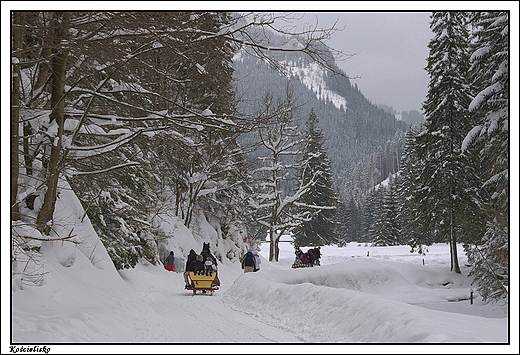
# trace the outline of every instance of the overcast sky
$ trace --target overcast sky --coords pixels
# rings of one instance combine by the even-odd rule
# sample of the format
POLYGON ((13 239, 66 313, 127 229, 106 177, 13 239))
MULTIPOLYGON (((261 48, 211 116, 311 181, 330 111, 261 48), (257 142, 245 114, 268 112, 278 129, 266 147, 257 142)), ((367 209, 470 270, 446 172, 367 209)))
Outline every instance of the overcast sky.
POLYGON ((355 54, 352 58, 337 63, 350 77, 356 77, 351 82, 357 84, 362 93, 375 104, 384 104, 392 107, 399 111, 420 110, 426 97, 429 78, 425 69, 429 53, 428 44, 433 34, 429 28, 430 12, 323 12, 319 13, 305 12, 301 22, 315 25, 318 17, 318 28, 328 28, 337 20, 336 27, 339 29, 328 43, 329 46, 342 51, 346 54, 355 54))

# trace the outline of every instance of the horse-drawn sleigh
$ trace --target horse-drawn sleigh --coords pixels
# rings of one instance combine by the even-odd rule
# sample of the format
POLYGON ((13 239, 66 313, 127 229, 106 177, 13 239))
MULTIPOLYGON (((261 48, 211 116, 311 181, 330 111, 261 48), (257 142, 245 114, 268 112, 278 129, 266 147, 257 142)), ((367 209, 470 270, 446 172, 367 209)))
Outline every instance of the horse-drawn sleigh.
POLYGON ((197 291, 201 291, 201 293, 208 293, 212 296, 214 291, 219 289, 219 286, 215 284, 215 280, 217 275, 216 271, 201 270, 197 271, 189 271, 189 277, 191 281, 191 286, 185 289, 193 291, 193 295, 197 294, 197 291))

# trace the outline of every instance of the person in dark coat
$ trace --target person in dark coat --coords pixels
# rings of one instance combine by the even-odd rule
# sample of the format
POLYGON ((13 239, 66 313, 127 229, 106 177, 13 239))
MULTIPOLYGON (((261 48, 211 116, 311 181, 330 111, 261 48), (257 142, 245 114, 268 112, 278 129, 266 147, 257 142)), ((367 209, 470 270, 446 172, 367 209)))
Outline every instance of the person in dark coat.
POLYGON ((188 270, 189 266, 189 265, 192 261, 196 259, 197 254, 196 253, 192 248, 189 253, 187 258, 185 270, 188 270))
POLYGON ((166 260, 166 269, 173 272, 175 268, 174 267, 174 252, 172 251, 170 251, 170 253, 166 260))
POLYGON ((312 248, 308 250, 306 254, 307 254, 308 259, 308 263, 313 264, 314 264, 315 257, 314 253, 314 249, 312 248))
POLYGON ((256 268, 256 261, 254 256, 252 252, 250 251, 248 251, 244 256, 242 262, 242 269, 244 269, 244 273, 253 272, 256 268))
POLYGON ((187 271, 184 274, 184 281, 186 282, 186 286, 183 288, 187 288, 193 285, 192 284, 191 280, 189 280, 190 272, 191 271, 195 272, 198 271, 204 271, 204 257, 201 255, 197 255, 194 260, 191 261, 187 271))
POLYGON ((309 262, 308 254, 306 253, 302 253, 300 256, 301 263, 304 264, 308 264, 309 262))
POLYGON ((195 272, 196 271, 200 271, 204 270, 204 259, 202 255, 196 255, 196 258, 190 264, 188 270, 191 271, 195 272))
POLYGON ((192 249, 191 249, 188 255, 185 267, 184 277, 185 283, 185 288, 190 287, 191 285, 189 279, 188 281, 189 272, 191 267, 191 263, 195 260, 196 260, 197 255, 195 251, 192 249))
POLYGON ((254 250, 253 253, 253 254, 255 257, 255 267, 254 272, 256 272, 260 270, 260 266, 261 262, 260 255, 259 257, 258 251, 254 250))
POLYGON ((315 265, 320 266, 321 251, 321 247, 319 246, 314 249, 315 261, 315 265))

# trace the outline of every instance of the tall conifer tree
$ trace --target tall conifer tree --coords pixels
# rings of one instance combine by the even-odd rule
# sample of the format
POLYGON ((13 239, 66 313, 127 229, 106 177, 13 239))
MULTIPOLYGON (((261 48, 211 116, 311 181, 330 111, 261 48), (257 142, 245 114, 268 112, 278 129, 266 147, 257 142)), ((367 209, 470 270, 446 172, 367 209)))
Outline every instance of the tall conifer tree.
POLYGON ((483 222, 473 228, 471 246, 467 248, 468 259, 473 263, 471 272, 478 284, 478 290, 484 299, 500 299, 508 297, 509 275, 509 130, 509 19, 507 12, 483 12, 475 14, 474 23, 476 30, 474 39, 475 49, 472 53, 470 75, 479 92, 468 108, 476 120, 475 125, 467 135, 464 146, 468 155, 478 155, 481 159, 481 169, 477 172, 481 180, 478 193, 480 206, 484 213, 476 219, 483 222))
POLYGON ((303 153, 303 159, 307 161, 307 164, 303 165, 301 171, 301 177, 304 185, 313 179, 313 176, 317 176, 315 184, 312 185, 308 193, 304 195, 302 201, 304 205, 311 205, 323 207, 314 214, 311 220, 307 221, 295 229, 295 244, 313 246, 333 244, 339 241, 336 230, 337 224, 337 213, 338 199, 333 184, 331 164, 323 145, 324 137, 322 132, 318 126, 318 119, 313 109, 312 109, 306 124, 306 143, 303 153))
POLYGON ((410 245, 412 249, 417 251, 422 254, 425 250, 424 245, 430 245, 434 243, 434 233, 426 228, 421 228, 421 224, 429 221, 423 221, 422 214, 427 213, 425 210, 427 206, 418 204, 415 197, 419 190, 420 182, 417 175, 424 169, 425 162, 419 159, 417 155, 417 136, 421 134, 424 129, 422 126, 416 128, 412 126, 406 133, 406 139, 404 149, 405 153, 402 158, 401 163, 401 174, 402 178, 399 184, 398 191, 398 196, 400 208, 398 218, 402 229, 403 243, 410 245))
POLYGON ((428 231, 435 231, 435 240, 449 242, 451 255, 451 270, 460 274, 457 251, 457 243, 462 231, 461 225, 464 221, 463 194, 465 187, 465 167, 460 157, 462 142, 468 130, 469 124, 468 106, 471 101, 471 91, 468 84, 469 54, 469 32, 467 28, 467 14, 463 12, 434 12, 430 27, 435 35, 429 44, 430 52, 426 69, 430 77, 427 98, 423 106, 426 119, 426 132, 418 137, 418 156, 425 162, 419 175, 420 185, 415 195, 417 205, 427 206, 421 216, 424 222, 418 225, 428 231))

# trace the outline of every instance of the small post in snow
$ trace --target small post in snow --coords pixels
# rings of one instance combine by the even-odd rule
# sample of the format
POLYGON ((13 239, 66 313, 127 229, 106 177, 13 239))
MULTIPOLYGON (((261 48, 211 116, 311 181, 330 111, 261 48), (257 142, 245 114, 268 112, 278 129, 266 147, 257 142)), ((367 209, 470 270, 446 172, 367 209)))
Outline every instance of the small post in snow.
POLYGON ((471 287, 470 294, 470 304, 473 304, 473 290, 471 287))
POLYGON ((423 257, 422 262, 422 264, 425 265, 425 261, 423 257))

